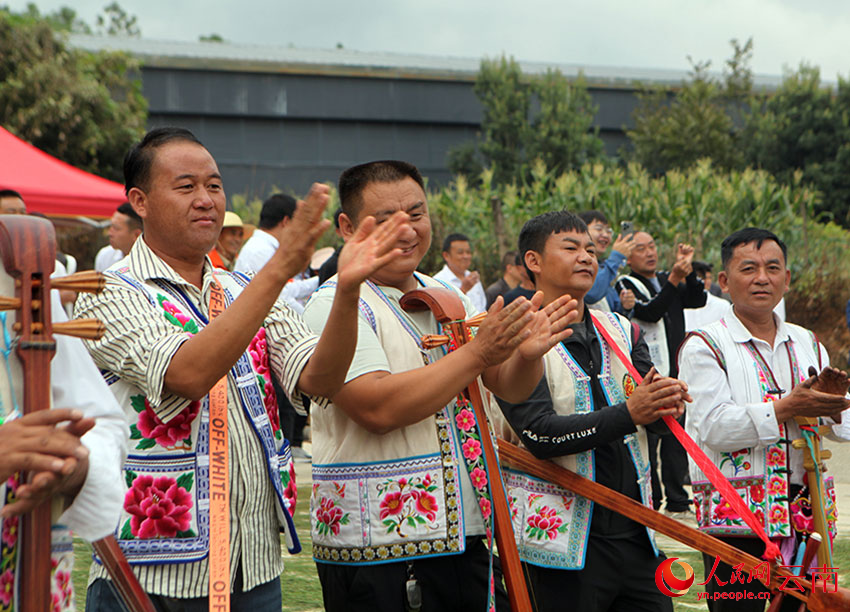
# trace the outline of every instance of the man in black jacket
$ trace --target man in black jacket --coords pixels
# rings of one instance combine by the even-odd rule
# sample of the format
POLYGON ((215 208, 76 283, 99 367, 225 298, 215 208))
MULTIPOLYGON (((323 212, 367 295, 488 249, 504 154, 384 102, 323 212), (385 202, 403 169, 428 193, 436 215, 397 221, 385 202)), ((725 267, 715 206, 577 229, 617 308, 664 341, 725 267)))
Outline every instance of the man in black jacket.
MULTIPOLYGON (((685 336, 684 308, 697 308, 705 305, 706 298, 703 284, 693 271, 692 262, 695 249, 688 244, 678 244, 675 262, 670 272, 657 272, 658 255, 654 240, 647 232, 635 233, 633 250, 627 261, 632 274, 618 278, 616 286, 618 292, 628 288, 634 292, 636 300, 632 318, 643 330, 652 360, 661 375, 677 376, 676 356, 678 348, 685 336)), ((649 439, 653 486, 653 504, 657 510, 661 507, 662 495, 657 473, 658 456, 656 450, 660 441, 661 467, 667 513, 680 520, 687 520, 690 516, 690 499, 684 487, 688 466, 686 451, 674 436, 660 438, 650 432, 649 439)))

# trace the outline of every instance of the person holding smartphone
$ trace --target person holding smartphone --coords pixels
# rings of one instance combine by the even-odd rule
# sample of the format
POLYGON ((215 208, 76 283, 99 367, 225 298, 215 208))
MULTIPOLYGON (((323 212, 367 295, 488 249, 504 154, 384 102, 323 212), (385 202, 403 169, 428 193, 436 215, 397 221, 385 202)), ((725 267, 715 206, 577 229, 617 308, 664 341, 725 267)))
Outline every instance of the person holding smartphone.
MULTIPOLYGON (((633 242, 633 227, 631 222, 623 222, 621 234, 614 241, 611 251, 607 259, 599 259, 598 273, 593 286, 584 299, 591 308, 618 313, 630 318, 635 302, 635 295, 629 288, 618 292, 612 285, 618 276, 622 267, 631 254, 633 242)), ((597 256, 601 255, 611 243, 613 231, 606 216, 599 210, 589 210, 577 214, 585 223, 597 249, 597 256)))

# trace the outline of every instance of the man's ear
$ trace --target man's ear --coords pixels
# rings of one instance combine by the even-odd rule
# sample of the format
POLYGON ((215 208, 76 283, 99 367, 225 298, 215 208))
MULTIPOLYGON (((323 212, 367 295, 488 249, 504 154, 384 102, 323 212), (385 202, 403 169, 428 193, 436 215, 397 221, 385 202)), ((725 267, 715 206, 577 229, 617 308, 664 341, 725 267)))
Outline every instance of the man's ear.
MULTIPOLYGON (((718 274, 717 279, 718 284, 720 287, 722 292, 728 293, 728 277, 725 270, 721 270, 718 274)), ((708 287, 705 288, 708 289, 708 287)))
POLYGON ((356 230, 356 226, 352 219, 345 213, 341 213, 339 216, 339 232, 345 241, 349 240, 354 234, 356 230))
POLYGON ((148 214, 148 204, 146 194, 139 187, 132 187, 127 194, 127 199, 136 213, 144 220, 148 214))
POLYGON ((524 260, 527 268, 537 277, 542 271, 542 255, 536 251, 530 250, 524 254, 524 260))

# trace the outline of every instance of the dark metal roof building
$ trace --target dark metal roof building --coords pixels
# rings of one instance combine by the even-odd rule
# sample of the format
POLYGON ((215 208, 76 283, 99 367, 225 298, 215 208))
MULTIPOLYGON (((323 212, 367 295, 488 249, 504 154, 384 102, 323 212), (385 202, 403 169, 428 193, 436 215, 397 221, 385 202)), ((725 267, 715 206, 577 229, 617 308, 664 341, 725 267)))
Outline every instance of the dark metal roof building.
MULTIPOLYGON (((182 43, 129 38, 73 35, 71 45, 93 51, 105 49, 126 51, 142 59, 143 93, 149 102, 149 126, 178 125, 192 130, 214 155, 223 173, 228 193, 264 197, 275 189, 303 194, 312 181, 336 181, 341 171, 354 164, 376 159, 396 158, 414 162, 431 182, 444 183, 450 179, 445 160, 449 148, 475 137, 481 120, 481 107, 472 90, 480 59, 368 53, 344 49, 318 50, 224 43, 182 43)), ((678 86, 687 75, 682 71, 633 69, 519 62, 525 73, 542 73, 556 67, 569 78, 584 74, 598 111, 595 120, 609 155, 626 143, 623 127, 629 125, 635 103, 635 81, 678 86)), ((776 87, 779 78, 756 77, 757 86, 776 87)))

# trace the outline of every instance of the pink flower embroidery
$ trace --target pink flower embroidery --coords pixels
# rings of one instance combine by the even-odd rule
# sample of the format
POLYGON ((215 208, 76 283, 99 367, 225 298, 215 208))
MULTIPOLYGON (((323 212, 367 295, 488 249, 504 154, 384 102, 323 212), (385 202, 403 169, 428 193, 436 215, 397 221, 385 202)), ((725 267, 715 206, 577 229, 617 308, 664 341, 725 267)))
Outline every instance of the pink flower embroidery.
POLYGON ((416 491, 414 494, 416 511, 420 514, 426 516, 429 521, 433 522, 436 518, 436 511, 439 509, 436 498, 432 495, 424 491, 416 491))
MULTIPOLYGON (((491 501, 485 498, 479 498, 479 504, 482 514, 482 516, 485 520, 490 517, 491 513, 491 501)), ((511 509, 512 517, 516 515, 516 511, 514 502, 515 498, 511 498, 511 509)))
POLYGON ((481 446, 479 441, 470 437, 462 446, 463 453, 465 458, 471 461, 476 460, 481 454, 481 446))
POLYGON ((9 549, 15 546, 17 542, 19 520, 19 516, 9 516, 3 520, 2 541, 9 549))
POLYGON ((721 503, 717 505, 714 511, 713 518, 718 521, 729 520, 735 520, 740 518, 738 514, 734 510, 731 505, 726 499, 722 499, 721 503))
POLYGON ((167 423, 163 422, 152 409, 147 399, 144 400, 145 409, 139 413, 139 418, 137 424, 139 431, 144 438, 153 439, 160 445, 166 448, 173 448, 183 444, 183 440, 189 438, 191 434, 192 423, 198 415, 200 408, 200 401, 192 401, 177 415, 167 423))
POLYGON ((0 602, 5 606, 9 606, 12 601, 14 594, 14 584, 15 580, 14 575, 11 570, 6 570, 0 577, 0 602))
POLYGON ((341 508, 335 506, 334 501, 323 496, 320 501, 320 506, 316 514, 316 521, 326 526, 334 535, 338 535, 340 531, 340 524, 343 517, 343 512, 341 508))
POLYGON ((73 595, 73 586, 71 580, 71 576, 68 571, 60 570, 54 574, 55 586, 52 596, 52 612, 62 612, 70 606, 73 595))
POLYGON ((478 489, 483 489, 487 486, 488 482, 487 475, 485 471, 478 467, 475 467, 470 474, 470 477, 473 485, 478 489))
POLYGON ((752 485, 750 488, 750 499, 755 503, 759 503, 763 502, 764 498, 764 489, 763 485, 752 485))
POLYGON ((547 506, 543 506, 537 513, 529 517, 527 521, 530 527, 538 529, 542 532, 545 532, 549 539, 552 540, 556 538, 558 533, 559 528, 563 524, 563 520, 558 516, 556 510, 547 506))
POLYGON ((770 523, 783 523, 787 520, 788 516, 787 511, 785 507, 780 505, 774 505, 770 511, 770 523))
POLYGON ((396 515, 400 513, 403 507, 403 501, 401 492, 397 491, 389 492, 380 503, 380 518, 384 519, 391 515, 396 515))
POLYGON ((274 432, 280 431, 279 415, 276 394, 271 379, 271 373, 267 348, 266 331, 262 326, 252 340, 248 348, 248 352, 251 357, 254 369, 263 380, 262 387, 262 393, 265 408, 274 432))
POLYGON ((773 496, 779 496, 784 495, 786 488, 786 484, 785 480, 781 477, 775 476, 770 479, 768 483, 767 490, 768 495, 773 496))
POLYGON ((464 431, 469 431, 474 427, 475 423, 474 416, 472 412, 467 409, 462 409, 456 416, 456 421, 458 428, 464 431))
POLYGON ((125 495, 124 508, 131 516, 131 531, 134 536, 145 539, 156 537, 174 538, 179 531, 185 531, 189 528, 191 516, 190 511, 193 504, 191 496, 187 490, 179 486, 174 478, 163 476, 155 478, 149 475, 141 475, 136 478, 125 495))
POLYGON ((786 459, 786 454, 784 450, 776 447, 772 447, 767 450, 766 455, 766 461, 768 465, 773 466, 784 466, 786 459))
POLYGON ((287 508, 292 516, 294 514, 297 501, 297 495, 296 476, 294 462, 290 462, 289 467, 289 478, 284 491, 284 497, 287 503, 287 508))

